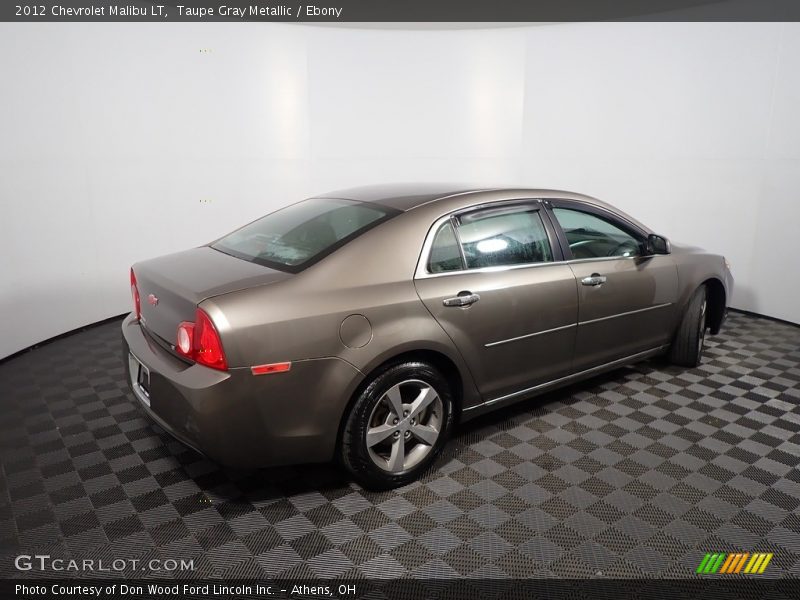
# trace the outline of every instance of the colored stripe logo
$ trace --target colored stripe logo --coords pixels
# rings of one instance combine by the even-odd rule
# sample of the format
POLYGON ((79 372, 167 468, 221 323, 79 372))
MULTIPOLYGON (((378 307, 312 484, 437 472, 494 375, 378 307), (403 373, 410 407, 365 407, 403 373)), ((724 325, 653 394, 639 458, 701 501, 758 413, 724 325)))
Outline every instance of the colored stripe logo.
POLYGON ((763 574, 773 557, 773 553, 707 553, 697 568, 696 574, 763 574))

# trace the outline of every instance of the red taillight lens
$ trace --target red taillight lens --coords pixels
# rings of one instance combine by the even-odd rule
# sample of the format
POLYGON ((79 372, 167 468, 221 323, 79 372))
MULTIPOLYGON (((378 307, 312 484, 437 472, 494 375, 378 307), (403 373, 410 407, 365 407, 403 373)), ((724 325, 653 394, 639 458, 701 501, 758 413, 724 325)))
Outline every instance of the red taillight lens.
POLYGON ((134 306, 134 310, 137 320, 141 318, 141 306, 140 297, 138 289, 136 277, 132 267, 130 270, 130 278, 131 292, 134 306))
POLYGON ((227 364, 220 337, 215 327, 210 318, 202 309, 198 308, 196 314, 196 321, 194 331, 194 343, 195 359, 197 362, 216 369, 223 370, 227 370, 227 364))
POLYGON ((219 334, 209 316, 202 309, 197 308, 194 323, 182 322, 179 326, 177 332, 176 350, 181 354, 202 365, 219 370, 227 370, 227 363, 219 334))

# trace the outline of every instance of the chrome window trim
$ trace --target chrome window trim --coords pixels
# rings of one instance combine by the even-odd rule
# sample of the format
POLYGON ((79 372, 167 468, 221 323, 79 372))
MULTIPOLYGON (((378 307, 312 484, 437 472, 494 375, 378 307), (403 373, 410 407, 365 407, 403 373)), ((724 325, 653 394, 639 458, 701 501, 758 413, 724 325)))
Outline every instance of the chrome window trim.
POLYGON ((425 240, 415 273, 414 279, 422 279, 458 275, 469 273, 486 273, 499 272, 516 269, 546 267, 550 266, 576 264, 601 261, 634 260, 638 259, 645 260, 653 259, 653 256, 619 256, 549 261, 545 262, 495 266, 472 269, 461 269, 437 273, 432 273, 427 270, 427 264, 434 237, 439 228, 449 220, 452 215, 448 215, 437 220, 431 228, 425 240))
POLYGON ((562 262, 570 264, 579 264, 583 263, 603 261, 604 262, 608 261, 621 260, 650 259, 653 256, 632 255, 634 256, 623 256, 601 257, 574 259, 567 260, 562 262))
POLYGON ((422 279, 477 273, 493 273, 519 269, 523 269, 545 267, 550 267, 558 265, 564 265, 566 261, 549 261, 551 262, 529 263, 514 265, 507 265, 488 267, 484 267, 473 269, 462 269, 438 273, 429 273, 423 268, 424 273, 415 275, 415 279, 422 279))

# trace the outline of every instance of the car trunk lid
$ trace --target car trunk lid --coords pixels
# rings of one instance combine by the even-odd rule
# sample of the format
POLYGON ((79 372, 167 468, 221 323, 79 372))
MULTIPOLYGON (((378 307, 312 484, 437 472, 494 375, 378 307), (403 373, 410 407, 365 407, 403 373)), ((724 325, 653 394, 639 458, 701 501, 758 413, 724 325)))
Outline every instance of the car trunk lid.
POLYGON ((293 276, 287 273, 233 257, 206 246, 192 249, 140 262, 133 266, 141 302, 142 321, 146 330, 174 345, 178 325, 183 321, 194 321, 197 306, 205 299, 251 287, 274 283, 293 276))

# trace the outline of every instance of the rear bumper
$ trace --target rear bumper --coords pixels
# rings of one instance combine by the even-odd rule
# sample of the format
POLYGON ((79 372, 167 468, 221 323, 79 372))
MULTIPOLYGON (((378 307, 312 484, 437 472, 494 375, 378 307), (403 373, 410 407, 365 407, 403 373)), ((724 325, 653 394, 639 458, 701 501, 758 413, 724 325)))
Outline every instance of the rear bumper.
POLYGON ((349 399, 363 376, 355 367, 337 357, 294 361, 289 372, 254 377, 248 368, 235 368, 222 372, 199 365, 187 365, 150 340, 133 317, 129 316, 122 323, 124 361, 128 383, 140 407, 157 423, 177 439, 219 463, 241 469, 330 460, 334 455, 339 425, 349 399), (150 407, 144 400, 142 393, 131 381, 128 357, 130 352, 150 370, 150 407))

